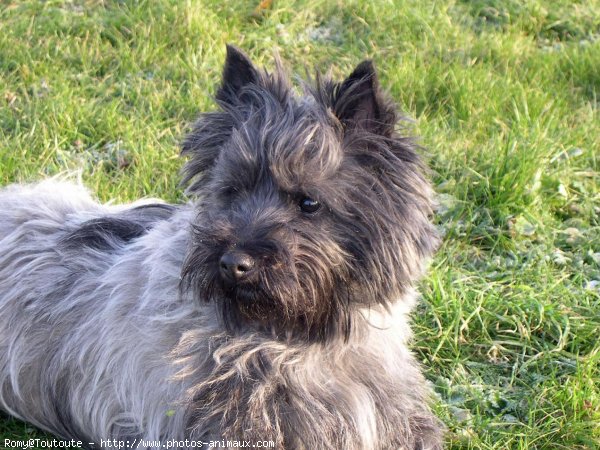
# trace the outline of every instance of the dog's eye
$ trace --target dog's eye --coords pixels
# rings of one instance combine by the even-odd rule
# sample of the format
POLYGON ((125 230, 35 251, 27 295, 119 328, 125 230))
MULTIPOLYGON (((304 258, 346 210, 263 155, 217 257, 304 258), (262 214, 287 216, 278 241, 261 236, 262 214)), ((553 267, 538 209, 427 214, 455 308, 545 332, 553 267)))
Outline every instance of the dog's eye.
POLYGON ((321 205, 319 202, 309 197, 303 197, 300 201, 299 205, 301 210, 306 213, 314 213, 320 209, 321 205))

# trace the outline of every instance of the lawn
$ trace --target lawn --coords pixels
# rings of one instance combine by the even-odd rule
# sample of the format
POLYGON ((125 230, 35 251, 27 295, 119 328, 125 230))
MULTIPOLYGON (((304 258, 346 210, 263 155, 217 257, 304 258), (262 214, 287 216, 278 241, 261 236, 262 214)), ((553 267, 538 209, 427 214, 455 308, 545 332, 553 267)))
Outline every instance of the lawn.
MULTIPOLYGON (((178 184, 178 143, 198 111, 211 109, 228 41, 245 49, 257 63, 271 67, 276 50, 296 73, 330 70, 339 79, 366 57, 374 59, 382 81, 410 120, 408 132, 419 136, 426 151, 439 201, 436 221, 445 239, 421 287, 423 302, 416 314, 414 348, 436 393, 435 410, 447 425, 449 449, 600 449, 600 1, 537 0, 349 1, 166 1, 0 1, 0 185, 38 179, 67 171, 79 171, 84 183, 104 201, 127 201, 150 195, 174 201, 185 198, 178 184)), ((0 416, 0 449, 5 440, 45 436, 29 425, 0 416)))

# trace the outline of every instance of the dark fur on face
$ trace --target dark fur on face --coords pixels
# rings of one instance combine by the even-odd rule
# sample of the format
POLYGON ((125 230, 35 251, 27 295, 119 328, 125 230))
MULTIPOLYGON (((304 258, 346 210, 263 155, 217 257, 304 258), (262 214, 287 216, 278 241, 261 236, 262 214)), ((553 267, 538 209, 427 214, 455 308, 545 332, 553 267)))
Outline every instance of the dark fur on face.
POLYGON ((196 297, 220 303, 222 317, 230 332, 252 329, 267 330, 278 336, 317 340, 350 335, 352 313, 359 308, 380 304, 386 306, 401 297, 420 274, 423 259, 432 253, 437 241, 428 217, 430 213, 430 191, 413 141, 395 132, 399 117, 391 101, 381 92, 372 62, 363 62, 340 84, 317 76, 313 83, 302 85, 303 95, 296 95, 279 63, 273 73, 258 70, 242 52, 229 46, 221 85, 216 98, 222 111, 202 114, 182 148, 190 158, 185 169, 185 181, 190 183, 190 191, 198 197, 198 215, 194 225, 193 247, 183 267, 183 286, 194 290, 196 297))

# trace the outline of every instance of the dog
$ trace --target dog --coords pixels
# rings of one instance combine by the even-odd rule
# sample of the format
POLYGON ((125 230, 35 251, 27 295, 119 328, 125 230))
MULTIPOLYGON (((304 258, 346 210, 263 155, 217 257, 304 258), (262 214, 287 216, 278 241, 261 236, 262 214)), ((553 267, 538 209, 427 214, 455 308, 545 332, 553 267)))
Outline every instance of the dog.
POLYGON ((78 439, 83 447, 122 448, 125 442, 133 448, 198 447, 238 447, 261 441, 277 449, 443 449, 443 426, 428 407, 429 388, 409 348, 409 314, 417 298, 414 286, 439 241, 431 221, 432 190, 415 141, 398 133, 399 112, 380 87, 372 61, 364 61, 341 83, 319 75, 293 88, 280 61, 272 72, 257 68, 241 50, 228 45, 222 80, 215 97, 220 110, 202 114, 181 146, 187 160, 182 174, 191 202, 175 205, 149 200, 119 206, 98 204, 82 186, 54 179, 27 185, 9 185, 0 191, 0 408, 64 439, 78 439))

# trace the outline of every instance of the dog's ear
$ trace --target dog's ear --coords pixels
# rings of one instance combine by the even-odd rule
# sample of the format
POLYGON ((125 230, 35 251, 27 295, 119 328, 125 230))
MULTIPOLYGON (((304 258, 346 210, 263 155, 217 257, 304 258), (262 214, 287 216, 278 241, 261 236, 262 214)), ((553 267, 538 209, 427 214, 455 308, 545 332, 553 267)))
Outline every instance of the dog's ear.
MULTIPOLYGON (((181 154, 191 156, 184 167, 182 185, 188 184, 188 192, 194 192, 200 189, 207 178, 202 176, 214 163, 226 142, 230 139, 235 120, 227 110, 208 113, 202 114, 193 126, 191 131, 183 141, 181 154)), ((226 109, 236 109, 239 103, 239 99, 244 87, 252 83, 257 84, 260 79, 259 73, 250 60, 242 51, 232 45, 227 45, 227 53, 223 72, 222 83, 217 92, 216 98, 226 109)))
POLYGON ((385 98, 380 90, 377 75, 372 61, 366 60, 357 66, 350 76, 337 86, 333 101, 333 110, 338 118, 347 129, 361 129, 379 134, 389 135, 393 130, 396 120, 395 110, 385 98))
POLYGON ((239 96, 242 89, 249 84, 257 83, 259 78, 258 71, 250 60, 240 49, 228 44, 226 47, 227 51, 226 59, 223 71, 222 83, 216 95, 217 100, 230 104, 235 103, 239 96))

